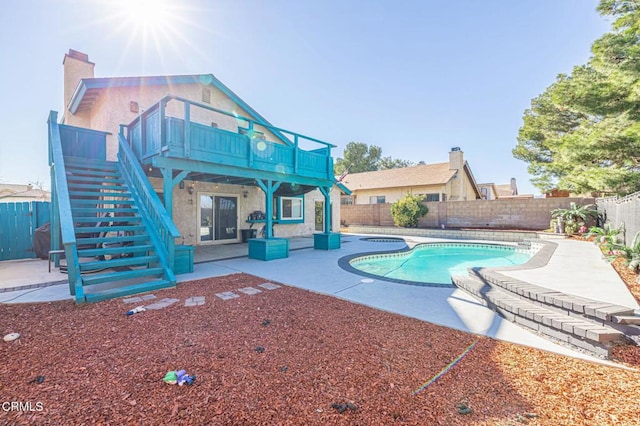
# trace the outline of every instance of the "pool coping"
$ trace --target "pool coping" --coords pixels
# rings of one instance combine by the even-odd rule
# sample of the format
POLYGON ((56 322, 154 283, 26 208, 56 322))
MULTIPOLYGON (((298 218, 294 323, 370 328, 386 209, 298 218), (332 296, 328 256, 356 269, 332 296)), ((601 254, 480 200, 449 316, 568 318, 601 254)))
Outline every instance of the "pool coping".
MULTIPOLYGON (((431 245, 443 243, 504 246, 507 241, 495 242, 465 242, 457 241, 445 242, 441 241, 435 242, 424 242, 418 243, 411 247, 407 244, 407 239, 401 239, 407 245, 401 249, 382 251, 375 251, 356 253, 344 256, 338 259, 338 266, 344 270, 351 273, 368 278, 405 285, 409 285, 422 287, 445 288, 457 288, 453 282, 449 284, 421 282, 384 277, 362 271, 353 267, 350 263, 353 259, 366 256, 392 254, 407 253, 411 251, 416 247, 420 245, 431 245)), ((499 271, 522 270, 535 269, 547 265, 557 247, 557 243, 549 241, 534 239, 535 240, 513 241, 513 243, 518 243, 541 244, 540 248, 527 262, 520 265, 497 267, 477 267, 483 269, 499 271)))

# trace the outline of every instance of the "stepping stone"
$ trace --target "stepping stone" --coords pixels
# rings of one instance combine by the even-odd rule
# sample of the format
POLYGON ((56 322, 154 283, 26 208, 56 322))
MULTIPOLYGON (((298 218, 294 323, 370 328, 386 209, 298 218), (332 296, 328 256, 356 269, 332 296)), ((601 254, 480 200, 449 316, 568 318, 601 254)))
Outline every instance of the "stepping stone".
POLYGON ((179 301, 179 299, 167 298, 166 298, 159 301, 146 306, 145 305, 145 309, 150 310, 148 309, 155 310, 162 309, 171 305, 179 301))
POLYGON ((235 298, 240 297, 238 294, 234 293, 229 291, 230 292, 216 293, 215 296, 223 300, 227 300, 235 298))
POLYGON ((154 299, 156 299, 156 296, 152 294, 145 294, 147 295, 138 296, 130 298, 124 299, 123 298, 123 303, 128 303, 126 304, 134 303, 138 303, 154 299))
POLYGON ((268 283, 264 283, 257 285, 267 290, 272 290, 280 288, 280 286, 276 284, 270 283, 266 282, 268 283))
POLYGON ((199 296, 195 297, 187 298, 184 306, 187 307, 196 306, 205 304, 205 297, 203 296, 199 296))
POLYGON ((245 287, 237 290, 248 295, 254 295, 262 292, 261 290, 251 287, 245 287))

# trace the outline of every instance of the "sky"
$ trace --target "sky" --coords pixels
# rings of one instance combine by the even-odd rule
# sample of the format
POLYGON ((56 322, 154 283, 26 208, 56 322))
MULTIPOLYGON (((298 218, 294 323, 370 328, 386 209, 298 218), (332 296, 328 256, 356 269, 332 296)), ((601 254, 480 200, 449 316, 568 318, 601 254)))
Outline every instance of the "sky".
POLYGON ((383 156, 428 163, 447 162, 451 147, 460 147, 478 183, 506 184, 514 176, 520 193, 538 193, 529 180, 526 163, 512 157, 522 118, 532 99, 542 93, 558 76, 589 60, 591 43, 611 29, 611 20, 597 14, 597 0, 413 0, 297 0, 152 0, 140 9, 133 8, 139 0, 1 0, 0 23, 0 183, 38 183, 49 189, 46 121, 51 110, 63 112, 62 60, 70 48, 86 53, 95 65, 95 77, 188 74, 213 74, 274 125, 337 145, 332 156, 342 158, 345 145, 352 141, 381 146, 383 156))

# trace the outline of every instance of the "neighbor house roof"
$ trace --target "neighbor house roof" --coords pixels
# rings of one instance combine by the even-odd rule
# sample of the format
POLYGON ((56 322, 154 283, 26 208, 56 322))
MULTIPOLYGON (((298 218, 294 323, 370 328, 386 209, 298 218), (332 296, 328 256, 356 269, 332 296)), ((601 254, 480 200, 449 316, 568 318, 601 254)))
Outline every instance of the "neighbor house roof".
POLYGON ((50 199, 50 193, 47 191, 41 189, 35 188, 31 185, 13 184, 0 184, 0 200, 8 198, 37 199, 50 199))
POLYGON ((367 189, 387 188, 398 187, 409 187, 446 184, 456 174, 457 170, 450 169, 450 162, 429 164, 403 168, 367 172, 352 174, 348 174, 341 182, 352 191, 367 189))
POLYGON ((517 195, 511 185, 512 184, 502 184, 498 185, 495 185, 497 196, 500 198, 506 197, 510 197, 516 195, 517 195))

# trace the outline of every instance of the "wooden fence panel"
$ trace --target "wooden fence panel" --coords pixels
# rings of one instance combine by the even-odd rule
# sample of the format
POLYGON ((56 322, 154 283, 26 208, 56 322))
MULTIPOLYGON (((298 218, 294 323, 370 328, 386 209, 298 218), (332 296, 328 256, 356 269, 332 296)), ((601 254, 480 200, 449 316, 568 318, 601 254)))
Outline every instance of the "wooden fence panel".
POLYGON ((33 237, 36 229, 49 221, 50 202, 22 202, 20 203, 0 203, 0 261, 7 260, 30 258, 35 258, 35 253, 33 247, 33 237))

